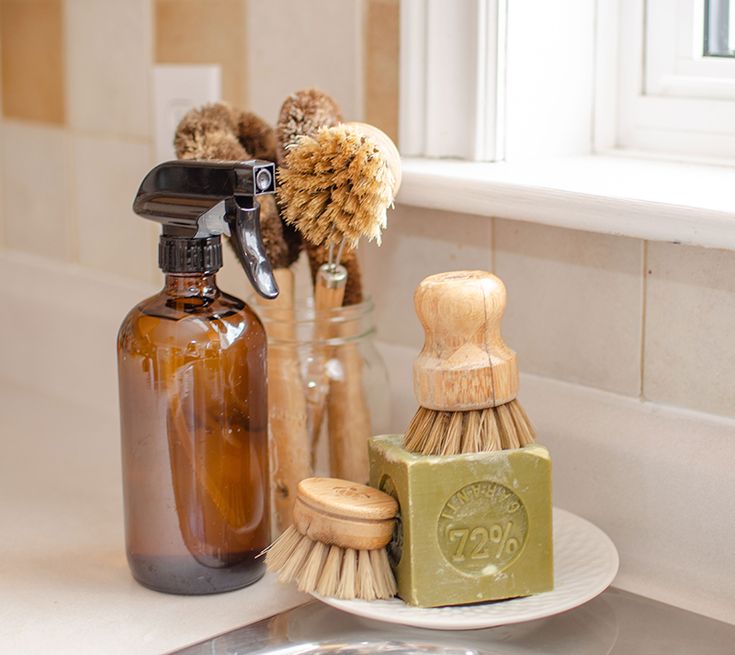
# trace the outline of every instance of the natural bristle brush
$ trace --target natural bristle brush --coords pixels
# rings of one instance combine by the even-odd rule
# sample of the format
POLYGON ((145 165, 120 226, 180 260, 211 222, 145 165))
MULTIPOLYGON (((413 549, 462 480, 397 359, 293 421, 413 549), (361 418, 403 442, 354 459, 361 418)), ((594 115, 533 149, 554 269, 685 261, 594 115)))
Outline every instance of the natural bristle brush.
POLYGON ((501 336, 500 324, 506 303, 506 288, 499 278, 485 271, 459 271, 430 276, 420 283, 414 297, 416 312, 425 332, 425 344, 414 365, 414 391, 420 407, 405 433, 404 446, 408 451, 429 455, 450 455, 521 447, 534 442, 534 430, 516 397, 518 388, 518 370, 515 352, 508 348, 501 336))
MULTIPOLYGON (((380 242, 381 232, 386 226, 386 211, 392 204, 400 184, 400 159, 397 149, 389 137, 375 127, 360 123, 337 123, 339 112, 336 104, 324 93, 313 91, 295 94, 285 102, 278 128, 284 152, 279 171, 278 201, 285 221, 296 227, 306 241, 312 262, 317 251, 326 252, 326 261, 316 270, 314 300, 316 313, 314 342, 322 343, 332 336, 329 332, 328 312, 343 305, 349 273, 344 264, 349 262, 354 270, 359 270, 353 252, 361 238, 380 242)), ((329 382, 325 366, 329 356, 329 348, 321 346, 315 350, 307 376, 312 382, 307 396, 313 444, 318 440, 324 416, 329 382)), ((361 433, 355 440, 359 448, 337 448, 341 452, 355 452, 347 459, 341 457, 332 463, 332 473, 364 482, 367 478, 367 450, 363 443, 367 440, 361 433)))
POLYGON ((396 592, 396 584, 385 549, 392 536, 398 505, 391 496, 369 486, 333 478, 309 478, 299 483, 293 513, 294 523, 266 551, 265 562, 268 569, 278 573, 278 579, 282 582, 296 581, 300 590, 345 599, 375 600, 392 598, 396 592))

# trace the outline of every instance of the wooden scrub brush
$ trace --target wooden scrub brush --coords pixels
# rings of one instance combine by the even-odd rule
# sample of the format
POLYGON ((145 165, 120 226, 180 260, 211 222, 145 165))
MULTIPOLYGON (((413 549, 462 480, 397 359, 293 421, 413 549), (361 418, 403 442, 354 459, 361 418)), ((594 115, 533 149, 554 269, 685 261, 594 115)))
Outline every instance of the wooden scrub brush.
MULTIPOLYGON (((283 164, 279 170, 279 202, 284 220, 298 229, 307 243, 311 261, 315 252, 326 252, 326 262, 320 265, 315 276, 315 300, 316 316, 314 341, 319 344, 330 338, 328 312, 343 305, 349 273, 342 261, 358 266, 352 253, 362 237, 380 242, 381 231, 386 227, 386 215, 400 184, 400 159, 397 149, 389 137, 375 127, 360 123, 341 123, 330 127, 322 127, 312 136, 304 134, 293 138, 286 146, 283 164), (344 252, 351 253, 343 260, 344 252)), ((329 354, 328 348, 318 347, 310 363, 308 378, 314 382, 309 389, 308 399, 313 450, 321 432, 329 381, 325 367, 329 354)), ((367 454, 356 468, 343 473, 346 477, 360 481, 367 480, 367 454)), ((313 120, 308 125, 314 126, 317 122, 313 120)))
POLYGON ((404 436, 404 448, 409 451, 429 455, 450 455, 521 447, 534 442, 534 431, 524 411, 516 398, 518 387, 518 370, 515 352, 509 349, 502 339, 500 325, 506 302, 506 290, 501 280, 486 271, 458 271, 429 276, 420 283, 414 297, 416 312, 425 332, 425 344, 414 365, 414 391, 420 406, 404 436))
POLYGON ((299 590, 338 598, 371 600, 392 598, 396 592, 396 585, 385 548, 393 534, 394 520, 398 510, 397 502, 391 496, 371 487, 333 478, 310 478, 300 482, 294 512, 294 523, 266 551, 265 563, 268 569, 277 573, 281 582, 297 581, 299 590))

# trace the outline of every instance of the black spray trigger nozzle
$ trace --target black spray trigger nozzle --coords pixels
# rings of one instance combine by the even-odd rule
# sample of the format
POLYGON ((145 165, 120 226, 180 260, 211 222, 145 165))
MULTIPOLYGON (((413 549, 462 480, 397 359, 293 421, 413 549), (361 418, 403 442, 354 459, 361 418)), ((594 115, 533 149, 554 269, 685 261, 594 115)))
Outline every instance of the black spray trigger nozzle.
POLYGON ((267 298, 275 298, 279 293, 262 241, 259 220, 259 204, 256 196, 275 193, 275 164, 263 160, 226 161, 174 160, 160 164, 148 173, 141 184, 133 205, 134 212, 145 218, 161 223, 164 237, 198 240, 224 234, 230 238, 239 259, 256 292, 267 298))

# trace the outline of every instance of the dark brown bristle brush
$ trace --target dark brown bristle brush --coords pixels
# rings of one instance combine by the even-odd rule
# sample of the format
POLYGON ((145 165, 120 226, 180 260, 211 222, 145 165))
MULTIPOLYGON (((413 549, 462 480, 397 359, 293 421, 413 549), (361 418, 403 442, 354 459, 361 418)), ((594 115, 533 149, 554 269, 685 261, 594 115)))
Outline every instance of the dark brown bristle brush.
POLYGON ((294 92, 283 103, 280 110, 275 132, 277 145, 276 149, 277 161, 279 165, 285 165, 285 157, 287 149, 295 145, 299 138, 303 136, 315 136, 318 131, 325 127, 332 127, 343 122, 342 113, 336 101, 327 94, 317 89, 311 88, 294 92))
MULTIPOLYGON (((266 326, 269 340, 268 357, 269 424, 274 453, 272 478, 277 526, 279 532, 289 527, 298 483, 312 474, 310 453, 311 445, 307 429, 306 407, 301 380, 293 315, 294 303, 294 277, 290 267, 294 260, 294 250, 284 236, 284 227, 272 195, 261 196, 261 236, 280 291, 277 299, 267 300, 255 296, 256 304, 269 306, 277 317, 266 326)), ((272 128, 253 113, 235 110, 222 102, 188 112, 181 121, 175 137, 176 154, 183 159, 220 159, 247 160, 255 157, 272 160, 275 156, 275 137, 272 128)))

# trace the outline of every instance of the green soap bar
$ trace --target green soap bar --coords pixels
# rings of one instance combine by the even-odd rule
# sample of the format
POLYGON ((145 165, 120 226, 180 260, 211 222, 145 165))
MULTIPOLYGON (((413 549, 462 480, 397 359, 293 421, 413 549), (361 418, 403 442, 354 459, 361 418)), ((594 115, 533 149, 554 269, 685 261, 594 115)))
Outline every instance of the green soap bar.
POLYGON ((551 590, 553 586, 553 560, 551 486, 551 462, 547 449, 537 444, 511 450, 450 456, 423 456, 404 451, 401 435, 376 436, 370 440, 370 484, 396 497, 400 507, 400 515, 389 552, 398 583, 398 595, 409 604, 424 607, 465 604, 523 596, 551 590))

